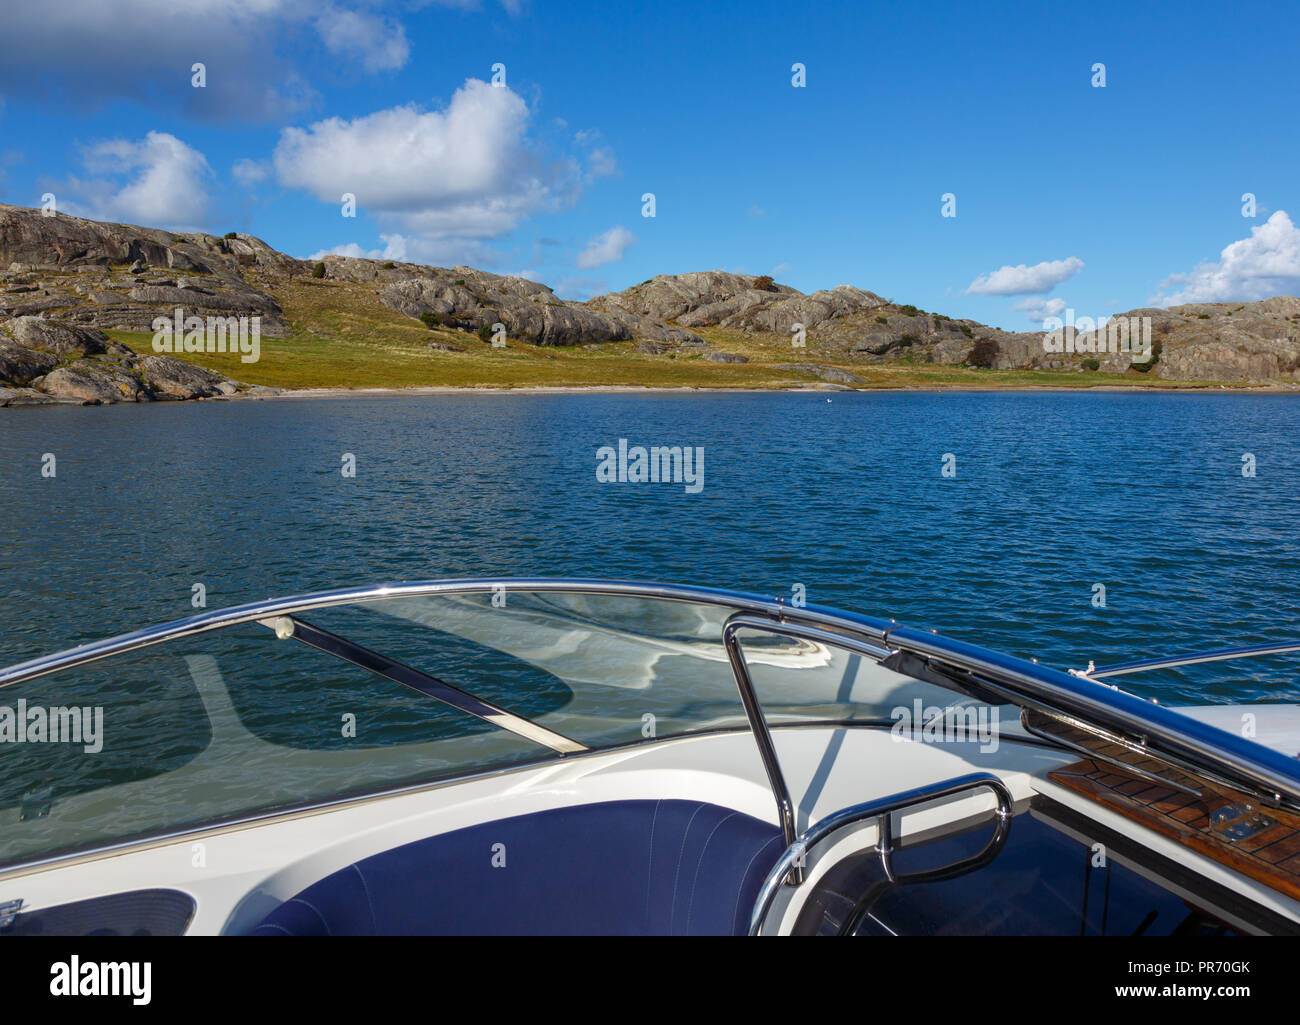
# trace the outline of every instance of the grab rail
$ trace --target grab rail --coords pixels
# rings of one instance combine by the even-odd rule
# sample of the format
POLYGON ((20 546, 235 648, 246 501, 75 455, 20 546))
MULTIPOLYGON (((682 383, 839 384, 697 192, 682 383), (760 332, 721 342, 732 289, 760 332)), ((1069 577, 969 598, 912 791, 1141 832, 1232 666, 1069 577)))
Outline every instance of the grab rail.
POLYGON ((1300 811, 1300 761, 1249 739, 1213 726, 1085 676, 1079 677, 1013 656, 901 626, 888 632, 887 644, 928 660, 931 668, 953 675, 955 688, 963 677, 1010 703, 1068 716, 1128 737, 1140 749, 1162 760, 1172 761, 1200 775, 1208 775, 1271 806, 1300 811))
MULTIPOLYGON (((724 624, 722 638, 737 687, 775 799, 782 832, 787 845, 796 842, 797 830, 789 790, 781 769, 769 728, 756 695, 743 652, 736 637, 737 631, 746 625, 742 617, 733 617, 724 624)), ((802 881, 802 870, 796 866, 790 873, 790 883, 796 884, 802 881)))
POLYGON ((1286 642, 1270 644, 1228 648, 1177 656, 1161 657, 1115 664, 1088 670, 1082 674, 1093 680, 1108 677, 1216 661, 1300 652, 1300 643, 1286 642))
MULTIPOLYGON (((796 843, 797 831, 789 790, 781 769, 769 728, 757 697, 744 655, 736 635, 742 628, 832 644, 878 660, 889 655, 889 649, 834 631, 814 626, 793 624, 742 612, 732 615, 723 626, 722 638, 747 717, 759 751, 776 802, 779 820, 787 846, 796 843)), ((789 885, 799 885, 802 881, 802 866, 794 865, 788 871, 789 885)))
POLYGON ((917 788, 842 809, 820 820, 789 846, 765 879, 761 887, 752 912, 749 936, 759 935, 779 889, 796 868, 802 869, 807 852, 834 833, 848 825, 868 819, 879 818, 876 848, 888 881, 901 884, 938 880, 966 866, 981 861, 1003 844, 1009 831, 1013 808, 1011 795, 1004 782, 995 774, 980 772, 917 788), (911 806, 983 787, 991 789, 997 801, 997 826, 991 839, 979 853, 954 865, 899 876, 894 874, 892 863, 894 840, 890 816, 911 806))

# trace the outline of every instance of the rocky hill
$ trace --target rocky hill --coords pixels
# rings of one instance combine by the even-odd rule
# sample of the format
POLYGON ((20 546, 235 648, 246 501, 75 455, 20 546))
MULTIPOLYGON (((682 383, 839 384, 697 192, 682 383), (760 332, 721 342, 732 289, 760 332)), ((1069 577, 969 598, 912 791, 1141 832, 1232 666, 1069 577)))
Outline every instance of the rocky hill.
POLYGON ((256 317, 266 339, 320 335, 285 313, 285 297, 310 278, 363 295, 388 317, 436 328, 440 337, 426 348, 455 353, 480 350, 495 323, 523 347, 600 347, 626 341, 638 357, 695 358, 714 363, 749 363, 847 385, 861 384, 876 365, 982 366, 997 370, 1093 371, 1177 382, 1222 382, 1300 385, 1300 300, 1286 296, 1253 303, 1207 304, 1130 311, 1118 316, 1150 319, 1155 360, 1136 367, 1125 353, 1048 352, 1041 332, 1013 333, 924 311, 848 285, 806 294, 764 278, 714 271, 659 276, 623 291, 580 302, 561 300, 544 284, 463 267, 446 268, 331 256, 318 265, 295 259, 246 234, 182 233, 88 220, 0 204, 0 405, 54 401, 103 402, 235 396, 267 392, 201 368, 202 354, 185 354, 185 359, 129 349, 104 332, 149 332, 158 316, 256 317))
MULTIPOLYGON (((1075 335, 1075 353, 1047 351, 1043 332, 1007 332, 970 320, 955 319, 891 303, 873 293, 847 286, 805 295, 780 284, 757 290, 751 277, 715 271, 654 278, 627 290, 590 300, 588 305, 601 309, 623 310, 689 328, 716 326, 754 333, 789 334, 798 323, 807 329, 806 347, 821 358, 870 364, 903 357, 941 364, 970 364, 973 356, 981 364, 997 370, 1080 370, 1095 360, 1098 371, 1121 374, 1135 367, 1130 354, 1104 351, 1109 339, 1093 331, 1075 335)), ((1277 297, 1259 302, 1206 304, 1137 309, 1114 315, 1133 322, 1149 318, 1152 358, 1144 371, 1164 380, 1192 382, 1300 382, 1300 298, 1277 297)))
POLYGON ((524 278, 501 276, 465 267, 446 269, 411 264, 329 256, 323 262, 327 279, 372 283, 385 306, 414 318, 433 318, 433 322, 468 330, 502 322, 508 335, 538 345, 579 345, 638 339, 664 342, 688 348, 706 348, 705 340, 683 328, 628 310, 608 309, 561 300, 548 287, 524 278))

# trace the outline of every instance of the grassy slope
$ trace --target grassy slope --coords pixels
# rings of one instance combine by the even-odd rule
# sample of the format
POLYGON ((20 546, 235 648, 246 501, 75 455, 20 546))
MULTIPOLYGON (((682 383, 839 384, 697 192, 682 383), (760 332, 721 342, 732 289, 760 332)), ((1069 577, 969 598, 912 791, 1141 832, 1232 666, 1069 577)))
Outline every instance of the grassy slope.
MULTIPOLYGON (((261 338, 261 361, 244 365, 237 354, 173 354, 246 383, 288 388, 608 386, 767 388, 816 384, 815 376, 765 365, 780 362, 829 362, 810 349, 796 350, 778 336, 752 336, 716 328, 697 330, 721 350, 750 356, 749 364, 717 364, 696 355, 650 356, 633 352, 633 343, 607 343, 597 350, 574 347, 540 347, 521 342, 497 350, 470 334, 448 329, 433 329, 383 306, 372 288, 362 284, 301 278, 288 282, 255 282, 275 293, 294 332, 285 339, 261 338), (465 352, 444 352, 427 347, 433 341, 452 344, 465 352)), ((1096 385, 1178 387, 1153 375, 984 370, 898 360, 874 365, 835 363, 867 380, 865 387, 1088 387, 1096 385)), ((112 331, 110 335, 139 352, 151 351, 151 334, 112 331)))

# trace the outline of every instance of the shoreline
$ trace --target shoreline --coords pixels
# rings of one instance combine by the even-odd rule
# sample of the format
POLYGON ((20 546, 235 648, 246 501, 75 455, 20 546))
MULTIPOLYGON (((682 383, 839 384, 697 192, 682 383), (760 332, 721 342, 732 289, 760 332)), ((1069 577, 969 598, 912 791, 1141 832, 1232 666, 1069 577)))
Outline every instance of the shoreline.
POLYGON ((298 400, 478 394, 562 395, 579 394, 778 394, 800 393, 829 395, 864 393, 878 394, 899 393, 934 394, 949 392, 989 393, 1120 393, 1129 392, 1179 394, 1267 394, 1300 395, 1300 386, 1268 384, 1235 386, 1196 383, 1163 387, 1151 385, 1092 385, 1088 386, 967 384, 879 387, 854 387, 830 384, 790 387, 757 388, 725 387, 613 385, 523 386, 442 386, 285 389, 274 395, 245 396, 241 394, 195 400, 200 401, 298 400))
POLYGON ((216 403, 289 400, 306 401, 322 399, 344 400, 351 399, 418 397, 446 395, 690 395, 725 394, 815 394, 831 396, 839 394, 923 394, 968 393, 993 394, 1138 393, 1238 395, 1300 395, 1300 386, 1279 384, 1228 385, 1211 383, 1189 383, 1163 387, 1152 385, 1091 385, 1081 386, 974 383, 881 387, 858 387, 826 382, 786 387, 726 387, 610 385, 441 386, 283 389, 274 394, 239 393, 184 400, 156 400, 149 402, 98 403, 64 399, 35 402, 16 402, 0 408, 36 408, 94 406, 141 406, 212 402, 216 403))

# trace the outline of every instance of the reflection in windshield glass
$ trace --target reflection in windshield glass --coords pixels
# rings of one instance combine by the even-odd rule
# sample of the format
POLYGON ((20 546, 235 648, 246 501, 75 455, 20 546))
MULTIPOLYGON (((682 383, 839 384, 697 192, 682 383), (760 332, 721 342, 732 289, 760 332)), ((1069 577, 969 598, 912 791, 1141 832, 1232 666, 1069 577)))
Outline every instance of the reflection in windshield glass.
MULTIPOLYGON (((408 688, 266 628, 248 623, 52 674, 0 691, 0 705, 94 706, 103 710, 102 748, 93 752, 72 744, 0 744, 0 864, 254 814, 553 758, 553 751, 408 688)), ((303 619, 592 748, 638 743, 706 730, 748 728, 722 638, 723 625, 734 610, 710 604, 638 596, 498 591, 386 599, 304 612, 303 619)), ((888 721, 891 708, 919 697, 934 705, 957 700, 953 694, 882 668, 873 661, 824 644, 747 631, 740 635, 761 702, 770 722, 888 721)))

